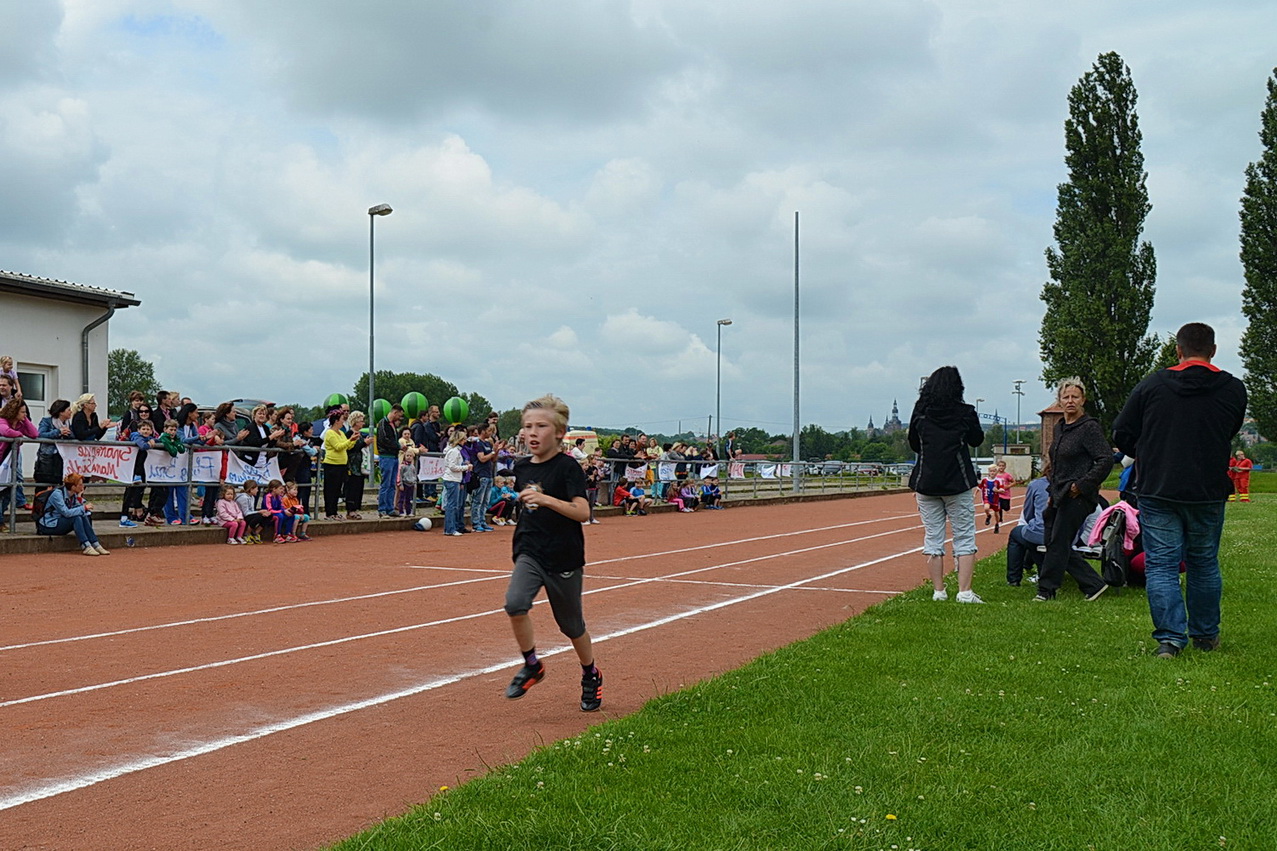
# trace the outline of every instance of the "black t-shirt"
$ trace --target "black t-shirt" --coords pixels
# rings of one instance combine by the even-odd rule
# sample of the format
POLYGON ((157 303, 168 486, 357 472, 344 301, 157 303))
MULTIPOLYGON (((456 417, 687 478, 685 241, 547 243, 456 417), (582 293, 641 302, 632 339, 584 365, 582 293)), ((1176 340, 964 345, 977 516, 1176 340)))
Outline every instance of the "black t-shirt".
MULTIPOLYGON (((548 570, 562 572, 582 569, 585 563, 584 538, 581 523, 544 506, 531 511, 525 506, 521 512, 512 545, 514 558, 526 553, 548 570)), ((586 480, 584 472, 577 461, 561 452, 543 463, 536 463, 530 458, 519 459, 514 466, 515 492, 520 492, 531 483, 538 483, 545 494, 569 502, 577 497, 586 498, 586 480)))

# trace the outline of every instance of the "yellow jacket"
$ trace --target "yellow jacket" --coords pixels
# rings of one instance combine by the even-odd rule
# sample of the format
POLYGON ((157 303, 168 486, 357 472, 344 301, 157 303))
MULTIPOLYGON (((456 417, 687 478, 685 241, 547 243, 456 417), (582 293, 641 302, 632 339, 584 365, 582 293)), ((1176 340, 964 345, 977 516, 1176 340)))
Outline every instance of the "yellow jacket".
POLYGON ((327 428, 323 436, 323 444, 325 451, 323 463, 328 464, 345 466, 347 462, 347 451, 355 446, 360 435, 356 434, 352 437, 348 438, 339 430, 332 428, 327 428))

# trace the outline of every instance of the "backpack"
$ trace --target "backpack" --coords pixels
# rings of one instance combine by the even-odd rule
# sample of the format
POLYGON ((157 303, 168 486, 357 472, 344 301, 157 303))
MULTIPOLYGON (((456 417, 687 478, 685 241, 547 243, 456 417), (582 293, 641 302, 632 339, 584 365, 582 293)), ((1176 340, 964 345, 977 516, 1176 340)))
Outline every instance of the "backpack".
POLYGON ((37 491, 32 502, 32 519, 38 524, 45 513, 48 501, 55 487, 47 487, 37 491))
POLYGON ((1130 568, 1129 559, 1123 548, 1125 536, 1126 516, 1123 511, 1115 510, 1109 516, 1101 533, 1101 549, 1100 558, 1102 579, 1109 586, 1117 588, 1127 585, 1130 568))

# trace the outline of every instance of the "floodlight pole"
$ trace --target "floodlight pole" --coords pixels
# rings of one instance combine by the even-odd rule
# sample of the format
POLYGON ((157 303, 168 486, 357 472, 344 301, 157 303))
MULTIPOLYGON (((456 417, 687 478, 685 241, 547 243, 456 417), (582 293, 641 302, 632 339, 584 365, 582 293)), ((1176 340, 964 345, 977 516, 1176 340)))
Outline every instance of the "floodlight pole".
POLYGON ((793 369, 793 417, 792 462, 793 491, 796 495, 801 490, 800 443, 800 327, 799 224, 799 212, 795 210, 794 219, 794 330, 793 353, 794 360, 793 369))
MULTIPOLYGON (((369 359, 367 420, 371 433, 375 435, 377 426, 374 409, 375 391, 374 387, 375 361, 374 266, 374 247, 375 221, 378 216, 386 216, 393 212, 389 204, 380 204, 369 208, 368 212, 370 225, 369 242, 369 359)), ((375 436, 374 439, 373 452, 367 453, 370 460, 369 471, 369 480, 375 483, 377 465, 375 459, 376 453, 375 436)))
POLYGON ((717 424, 720 440, 717 449, 721 449, 721 441, 723 429, 721 418, 721 344, 723 327, 732 325, 732 320, 729 318, 717 320, 716 390, 716 403, 714 420, 717 424))

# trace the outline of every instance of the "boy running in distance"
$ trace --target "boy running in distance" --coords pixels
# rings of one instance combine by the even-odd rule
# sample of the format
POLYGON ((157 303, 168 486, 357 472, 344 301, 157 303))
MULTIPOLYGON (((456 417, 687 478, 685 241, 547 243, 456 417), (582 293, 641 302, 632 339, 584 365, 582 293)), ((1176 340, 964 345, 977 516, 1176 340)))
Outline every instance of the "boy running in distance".
POLYGON ((522 508, 513 539, 514 567, 504 602, 517 644, 526 662, 506 689, 506 698, 518 699, 545 676, 545 666, 537 656, 530 612, 536 595, 544 587, 558 628, 571 640, 582 668, 581 711, 598 711, 602 697, 602 675, 594 663, 593 646, 582 615, 582 590, 585 559, 582 526, 589 518, 585 476, 578 462, 560 450, 570 412, 563 400, 549 394, 524 405, 520 435, 532 457, 519 460, 514 466, 515 490, 522 508))

